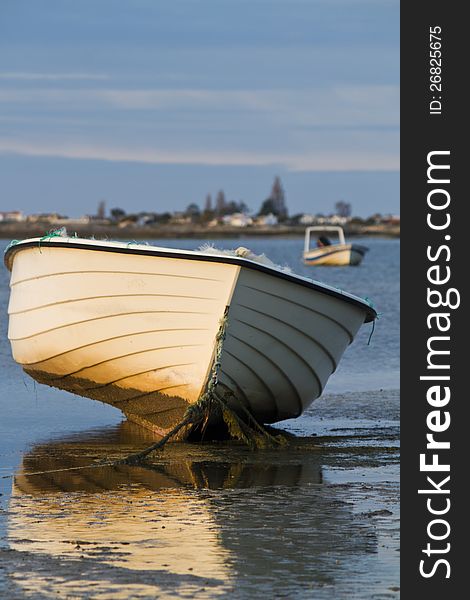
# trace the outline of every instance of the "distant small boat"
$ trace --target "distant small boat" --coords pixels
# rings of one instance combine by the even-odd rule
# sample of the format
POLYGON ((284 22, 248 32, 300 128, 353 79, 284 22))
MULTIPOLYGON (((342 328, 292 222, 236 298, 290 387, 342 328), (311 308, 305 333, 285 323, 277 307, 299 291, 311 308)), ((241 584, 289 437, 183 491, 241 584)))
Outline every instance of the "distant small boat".
POLYGON ((235 411, 248 410, 260 423, 271 423, 298 416, 321 394, 330 375, 334 372, 345 349, 353 340, 361 325, 376 318, 376 312, 365 300, 327 285, 281 270, 264 257, 257 257, 243 247, 230 254, 212 249, 192 251, 155 247, 149 245, 54 236, 14 242, 5 252, 5 264, 11 272, 8 333, 14 358, 30 376, 39 382, 116 406, 131 420, 161 435, 166 433, 181 421, 188 406, 199 402, 216 370, 216 389, 235 411), (226 322, 223 346, 219 347, 221 324, 226 322))
POLYGON ((303 256, 304 263, 308 265, 321 266, 351 266, 360 264, 368 248, 362 245, 346 243, 343 229, 338 226, 311 226, 306 229, 303 256), (324 233, 325 232, 334 232, 338 234, 338 242, 333 243, 327 238, 323 236, 318 237, 317 247, 311 249, 311 236, 312 232, 324 233))

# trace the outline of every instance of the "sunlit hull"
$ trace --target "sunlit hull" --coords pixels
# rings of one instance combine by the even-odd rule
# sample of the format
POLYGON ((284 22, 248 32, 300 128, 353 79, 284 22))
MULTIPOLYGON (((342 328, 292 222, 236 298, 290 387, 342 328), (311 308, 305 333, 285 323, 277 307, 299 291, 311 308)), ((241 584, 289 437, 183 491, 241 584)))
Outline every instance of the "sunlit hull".
POLYGON ((366 247, 356 244, 333 244, 331 245, 312 249, 304 253, 304 263, 308 265, 319 266, 355 266, 361 263, 367 250, 366 247))

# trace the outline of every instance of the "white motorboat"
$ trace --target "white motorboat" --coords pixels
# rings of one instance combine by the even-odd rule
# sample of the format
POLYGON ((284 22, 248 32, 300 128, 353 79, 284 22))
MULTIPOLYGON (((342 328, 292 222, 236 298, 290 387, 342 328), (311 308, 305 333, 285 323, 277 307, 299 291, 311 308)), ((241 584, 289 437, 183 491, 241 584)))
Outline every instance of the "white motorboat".
POLYGON ((260 423, 272 423, 300 415, 317 398, 362 324, 376 319, 376 311, 363 299, 327 285, 287 272, 241 248, 231 254, 213 250, 186 251, 139 244, 55 236, 13 242, 5 252, 5 264, 11 272, 8 333, 14 359, 38 382, 110 404, 120 409, 129 419, 162 435, 171 430, 182 418, 189 405, 198 403, 211 382, 234 410, 243 412, 246 408, 260 423))
POLYGON ((319 266, 347 266, 359 265, 362 261, 365 254, 369 249, 365 246, 357 244, 346 243, 343 229, 338 226, 311 226, 306 229, 305 234, 303 258, 304 263, 308 265, 319 266), (316 247, 311 247, 311 239, 313 231, 317 234, 328 232, 336 233, 338 237, 337 241, 331 242, 327 237, 320 235, 317 239, 317 243, 316 247))

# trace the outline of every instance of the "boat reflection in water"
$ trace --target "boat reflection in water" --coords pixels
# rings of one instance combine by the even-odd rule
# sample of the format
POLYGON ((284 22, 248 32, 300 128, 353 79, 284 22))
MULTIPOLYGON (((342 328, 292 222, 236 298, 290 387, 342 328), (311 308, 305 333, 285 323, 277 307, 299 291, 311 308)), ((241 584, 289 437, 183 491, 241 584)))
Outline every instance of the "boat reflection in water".
POLYGON ((83 466, 108 456, 118 458, 146 445, 145 432, 127 422, 115 429, 98 432, 86 439, 75 437, 36 446, 26 455, 14 481, 9 510, 8 537, 10 549, 24 552, 20 573, 11 574, 23 590, 65 597, 83 595, 91 598, 196 596, 207 597, 228 593, 233 597, 245 597, 250 588, 255 595, 276 581, 276 590, 289 595, 319 585, 333 585, 341 570, 336 559, 372 553, 376 543, 372 524, 364 528, 353 522, 351 505, 337 495, 336 486, 322 485, 321 454, 305 446, 286 450, 253 452, 238 446, 170 444, 154 462, 140 466, 117 466, 65 471, 61 469, 83 466))

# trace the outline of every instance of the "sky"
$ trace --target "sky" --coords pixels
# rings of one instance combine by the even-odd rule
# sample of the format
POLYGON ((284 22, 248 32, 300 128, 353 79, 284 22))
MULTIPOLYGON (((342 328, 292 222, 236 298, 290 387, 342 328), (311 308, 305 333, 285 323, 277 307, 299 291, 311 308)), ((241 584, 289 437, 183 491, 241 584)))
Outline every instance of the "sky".
POLYGON ((399 0, 0 0, 0 211, 21 210, 26 213, 55 212, 73 217, 96 213, 99 202, 105 199, 107 210, 118 207, 128 212, 184 210, 191 202, 204 207, 206 196, 223 189, 228 200, 244 201, 254 213, 269 194, 275 175, 281 176, 289 213, 332 213, 338 200, 351 203, 353 215, 399 214, 399 0))

